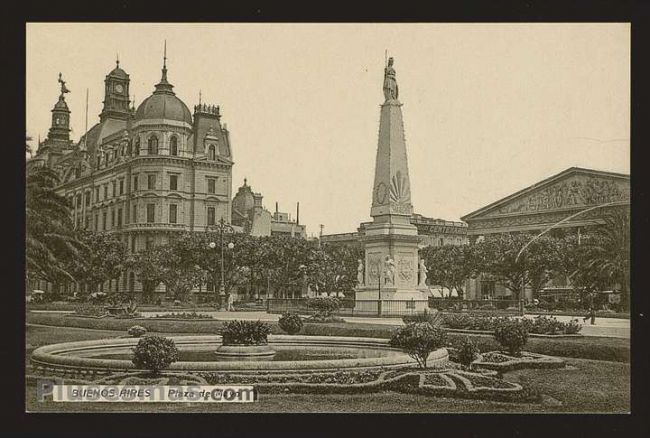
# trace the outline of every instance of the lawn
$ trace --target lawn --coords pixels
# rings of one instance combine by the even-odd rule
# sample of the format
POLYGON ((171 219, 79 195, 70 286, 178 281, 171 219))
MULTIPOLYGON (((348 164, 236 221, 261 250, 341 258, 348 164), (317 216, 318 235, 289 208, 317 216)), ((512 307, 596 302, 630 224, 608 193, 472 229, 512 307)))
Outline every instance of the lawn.
MULTIPOLYGON (((539 404, 523 404, 420 396, 386 391, 369 395, 307 395, 303 394, 279 395, 266 395, 262 393, 258 402, 253 404, 201 404, 179 403, 142 404, 112 403, 40 403, 36 401, 34 384, 26 385, 26 407, 28 411, 103 412, 107 410, 133 412, 424 412, 499 412, 522 413, 565 412, 597 412, 620 413, 629 411, 630 383, 630 368, 628 363, 574 359, 568 359, 568 369, 546 370, 523 370, 506 373, 504 378, 539 391, 549 403, 539 404)), ((27 355, 38 346, 60 342, 97 339, 124 335, 123 331, 90 330, 67 328, 33 327, 28 325, 26 334, 27 355)))

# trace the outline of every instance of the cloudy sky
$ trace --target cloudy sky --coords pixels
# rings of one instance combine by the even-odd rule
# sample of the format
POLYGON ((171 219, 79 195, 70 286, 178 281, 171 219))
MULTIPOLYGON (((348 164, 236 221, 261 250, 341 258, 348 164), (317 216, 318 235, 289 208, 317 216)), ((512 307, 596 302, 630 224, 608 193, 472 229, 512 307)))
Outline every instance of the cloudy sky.
POLYGON ((222 118, 231 132, 234 158, 233 191, 247 178, 254 190, 263 193, 265 207, 295 213, 295 202, 300 201, 300 219, 310 234, 317 234, 322 223, 325 233, 350 232, 369 217, 382 88, 385 49, 394 57, 403 110, 414 210, 426 216, 453 220, 524 187, 573 166, 629 173, 630 69, 630 28, 628 24, 349 24, 311 25, 279 24, 27 24, 27 135, 45 138, 50 122, 50 111, 59 94, 58 75, 61 71, 71 92, 65 97, 72 112, 72 136, 76 141, 84 131, 85 93, 89 89, 89 126, 96 122, 102 106, 105 75, 114 67, 118 52, 121 66, 129 75, 136 105, 151 94, 160 77, 163 43, 167 39, 168 76, 178 96, 192 109, 201 91, 203 102, 221 105, 222 118))

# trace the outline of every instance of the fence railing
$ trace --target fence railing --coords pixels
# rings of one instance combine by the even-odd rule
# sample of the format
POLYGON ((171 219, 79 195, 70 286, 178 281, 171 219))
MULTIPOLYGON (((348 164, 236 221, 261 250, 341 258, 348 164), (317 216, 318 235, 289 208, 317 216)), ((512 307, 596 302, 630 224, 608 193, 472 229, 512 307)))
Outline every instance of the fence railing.
MULTIPOLYGON (((331 314, 338 316, 397 317, 422 313, 429 310, 428 300, 362 300, 340 299, 341 307, 331 314)), ((280 313, 291 312, 306 315, 310 315, 316 313, 318 309, 311 307, 309 298, 291 299, 267 299, 267 313, 280 313)))
POLYGON ((472 300, 456 299, 429 297, 428 303, 430 308, 445 312, 469 312, 478 314, 483 313, 487 314, 491 313, 506 314, 510 314, 522 316, 525 311, 523 301, 519 300, 490 299, 486 300, 472 300))

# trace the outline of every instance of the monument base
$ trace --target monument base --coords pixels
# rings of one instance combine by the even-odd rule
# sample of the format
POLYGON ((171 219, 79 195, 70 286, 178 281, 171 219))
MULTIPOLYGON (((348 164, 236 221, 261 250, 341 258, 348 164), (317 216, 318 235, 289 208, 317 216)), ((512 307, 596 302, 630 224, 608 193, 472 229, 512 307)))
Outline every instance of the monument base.
POLYGON ((376 289, 366 289, 360 288, 355 291, 355 302, 354 313, 361 315, 366 314, 370 315, 399 316, 421 313, 428 309, 428 299, 429 293, 428 289, 418 289, 382 288, 381 293, 381 301, 379 298, 379 291, 376 289))

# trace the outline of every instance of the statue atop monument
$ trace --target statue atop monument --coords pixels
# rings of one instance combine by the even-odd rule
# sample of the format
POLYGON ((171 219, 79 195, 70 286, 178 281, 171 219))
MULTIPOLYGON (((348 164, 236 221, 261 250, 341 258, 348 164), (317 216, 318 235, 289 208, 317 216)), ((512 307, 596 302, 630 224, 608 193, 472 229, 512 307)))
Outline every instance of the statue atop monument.
POLYGON ((394 60, 392 56, 388 60, 387 66, 385 68, 383 90, 386 101, 398 99, 398 86, 396 80, 396 73, 393 67, 394 60))

